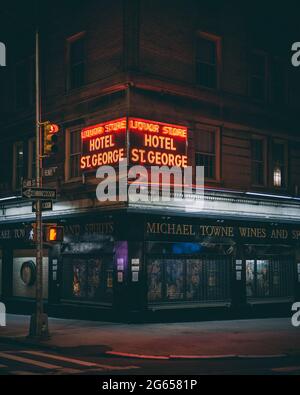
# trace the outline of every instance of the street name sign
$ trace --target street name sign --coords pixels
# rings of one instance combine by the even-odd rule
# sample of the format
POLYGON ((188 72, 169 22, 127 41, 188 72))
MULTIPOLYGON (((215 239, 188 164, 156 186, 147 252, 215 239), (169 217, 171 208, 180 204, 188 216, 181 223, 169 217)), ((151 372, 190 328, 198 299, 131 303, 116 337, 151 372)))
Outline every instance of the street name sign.
MULTIPOLYGON (((52 200, 45 200, 41 202, 41 210, 44 211, 51 211, 53 208, 53 204, 52 200)), ((32 205, 32 212, 36 212, 37 210, 37 202, 33 202, 32 205)))
POLYGON ((22 192, 22 196, 27 198, 29 199, 33 199, 50 200, 48 199, 55 200, 56 198, 56 189, 44 188, 23 188, 22 192))
POLYGON ((36 179, 23 179, 22 182, 22 188, 35 188, 37 186, 36 179))

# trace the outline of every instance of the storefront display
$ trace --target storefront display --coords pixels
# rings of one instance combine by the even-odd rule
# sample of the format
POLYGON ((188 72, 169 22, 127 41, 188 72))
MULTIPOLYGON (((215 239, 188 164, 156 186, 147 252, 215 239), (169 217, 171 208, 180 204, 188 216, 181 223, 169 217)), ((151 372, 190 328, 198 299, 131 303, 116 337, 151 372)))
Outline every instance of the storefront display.
MULTIPOLYGON (((231 306, 239 306, 240 312, 248 304, 291 303, 299 294, 297 271, 300 250, 299 241, 299 227, 294 225, 236 221, 232 220, 195 218, 191 216, 169 216, 129 213, 121 211, 102 215, 75 217, 56 221, 60 226, 64 226, 64 242, 45 247, 43 265, 44 297, 48 299, 48 306, 60 306, 62 316, 72 306, 72 313, 87 306, 96 309, 109 309, 117 316, 132 312, 142 312, 170 308, 174 309, 218 307, 226 309, 231 306)), ((1 229, 6 238, 1 240, 2 256, 2 291, 5 280, 5 291, 3 297, 15 302, 18 307, 25 301, 33 304, 35 295, 35 251, 26 231, 21 232, 22 224, 12 224, 8 230, 1 229)))
POLYGON ((103 256, 98 258, 94 257, 65 257, 63 260, 63 297, 67 299, 78 300, 84 300, 98 302, 112 302, 112 283, 113 261, 111 256, 103 257, 103 256))
MULTIPOLYGON (((35 271, 35 265, 36 259, 34 250, 27 250, 13 250, 13 296, 21 298, 35 298, 35 282, 36 278, 35 271)), ((44 249, 43 266, 43 297, 47 299, 48 297, 48 252, 44 249)))

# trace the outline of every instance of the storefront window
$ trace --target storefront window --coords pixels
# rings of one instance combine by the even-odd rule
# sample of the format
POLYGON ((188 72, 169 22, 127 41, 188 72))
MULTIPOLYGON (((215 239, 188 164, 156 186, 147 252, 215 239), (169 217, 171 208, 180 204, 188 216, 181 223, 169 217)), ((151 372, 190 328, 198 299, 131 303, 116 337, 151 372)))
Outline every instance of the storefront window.
POLYGON ((293 263, 292 259, 278 257, 271 257, 267 259, 246 260, 246 285, 247 297, 287 297, 293 295, 293 287, 292 287, 294 275, 293 272, 293 263))
POLYGON ((162 260, 154 259, 156 260, 151 260, 148 265, 148 300, 153 301, 158 301, 162 299, 162 260))
POLYGON ((68 298, 101 301, 112 301, 112 259, 106 258, 65 258, 63 263, 64 269, 64 296, 68 298))
POLYGON ((253 260, 247 260, 246 263, 246 293, 248 297, 254 296, 255 292, 255 280, 254 282, 255 274, 255 261, 253 260))
POLYGON ((231 258, 228 256, 204 256, 201 258, 175 257, 171 259, 157 258, 148 260, 148 298, 149 302, 165 302, 188 301, 192 302, 207 301, 224 301, 230 299, 229 290, 229 285, 231 258))
POLYGON ((270 268, 269 261, 267 260, 257 260, 257 296, 269 296, 270 294, 269 270, 270 268))
POLYGON ((165 260, 166 270, 166 296, 167 300, 182 300, 184 296, 184 289, 183 285, 184 275, 183 271, 184 269, 184 262, 181 260, 172 260, 165 260))

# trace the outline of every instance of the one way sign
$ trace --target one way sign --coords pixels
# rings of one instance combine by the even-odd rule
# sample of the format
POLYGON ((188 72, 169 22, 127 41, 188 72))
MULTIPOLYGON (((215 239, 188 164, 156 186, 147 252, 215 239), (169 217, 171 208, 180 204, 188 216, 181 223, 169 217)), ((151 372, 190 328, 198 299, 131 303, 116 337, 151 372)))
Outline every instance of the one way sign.
MULTIPOLYGON (((53 205, 52 200, 46 200, 41 202, 41 210, 44 211, 51 211, 53 209, 53 205)), ((32 212, 36 212, 37 210, 37 202, 32 202, 32 212)))
POLYGON ((36 199, 47 200, 51 199, 52 200, 56 199, 56 189, 44 188, 23 188, 22 192, 22 196, 27 198, 30 199, 36 199))

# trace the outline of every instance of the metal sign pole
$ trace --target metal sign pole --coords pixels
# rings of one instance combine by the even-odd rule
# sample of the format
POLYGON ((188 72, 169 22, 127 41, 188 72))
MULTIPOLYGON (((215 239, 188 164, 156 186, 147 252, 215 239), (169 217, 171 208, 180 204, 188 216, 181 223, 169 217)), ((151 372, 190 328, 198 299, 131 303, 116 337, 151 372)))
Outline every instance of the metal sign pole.
MULTIPOLYGON (((43 311, 43 236, 42 213, 41 200, 37 198, 36 221, 36 271, 37 275, 36 278, 36 312, 31 316, 30 331, 30 337, 46 338, 49 337, 48 328, 48 317, 43 311)), ((36 93, 36 174, 37 186, 39 189, 42 185, 42 152, 41 119, 41 105, 39 63, 39 33, 37 29, 35 37, 35 59, 36 93)))

